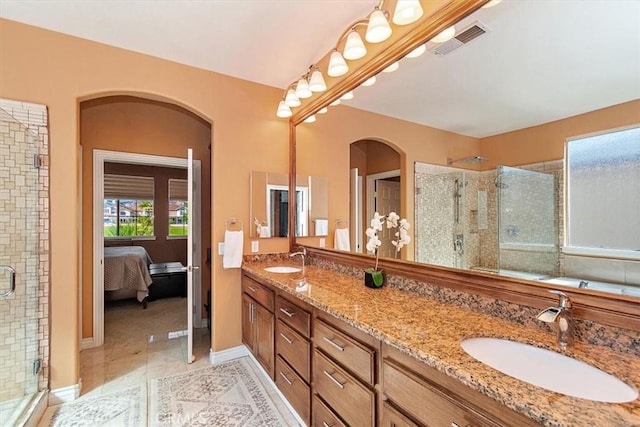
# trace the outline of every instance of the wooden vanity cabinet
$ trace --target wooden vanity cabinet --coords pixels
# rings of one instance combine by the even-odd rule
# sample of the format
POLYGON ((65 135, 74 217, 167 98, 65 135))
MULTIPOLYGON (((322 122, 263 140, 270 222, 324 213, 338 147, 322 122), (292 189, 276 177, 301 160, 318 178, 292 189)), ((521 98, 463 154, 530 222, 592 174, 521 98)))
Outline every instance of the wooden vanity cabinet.
POLYGON ((275 314, 277 319, 275 332, 276 364, 275 383, 306 424, 310 424, 311 416, 311 345, 310 341, 311 335, 311 309, 302 301, 298 300, 294 302, 292 298, 281 294, 276 297, 275 314))
POLYGON ((381 425, 385 427, 398 426, 478 426, 496 427, 508 425, 521 426, 533 426, 538 425, 530 419, 511 410, 412 357, 383 343, 382 350, 383 357, 381 378, 383 397, 381 425))
POLYGON ((274 378, 275 363, 274 338, 274 291, 243 274, 242 279, 242 340, 272 379, 274 378))
POLYGON ((375 426, 377 422, 377 396, 376 387, 378 375, 377 362, 377 352, 379 341, 367 334, 317 309, 314 314, 313 327, 313 363, 312 376, 314 407, 312 426, 322 427, 329 425, 375 426))

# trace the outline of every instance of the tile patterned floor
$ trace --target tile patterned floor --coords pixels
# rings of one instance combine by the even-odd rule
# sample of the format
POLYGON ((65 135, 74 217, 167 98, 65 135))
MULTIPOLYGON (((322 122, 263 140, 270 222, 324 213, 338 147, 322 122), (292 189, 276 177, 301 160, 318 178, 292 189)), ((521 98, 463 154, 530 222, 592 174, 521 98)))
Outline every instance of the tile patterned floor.
MULTIPOLYGON (((208 328, 196 329, 194 335, 194 345, 193 349, 196 360, 190 364, 186 363, 187 344, 186 337, 169 338, 169 332, 182 331, 186 329, 186 321, 187 299, 178 297, 162 299, 151 302, 145 311, 134 299, 109 303, 105 310, 105 343, 102 347, 83 350, 80 356, 80 374, 82 381, 81 399, 88 399, 108 395, 114 392, 141 385, 146 386, 149 381, 170 375, 211 366, 209 359, 210 337, 208 328)), ((50 406, 38 426, 48 425, 55 408, 50 406)))

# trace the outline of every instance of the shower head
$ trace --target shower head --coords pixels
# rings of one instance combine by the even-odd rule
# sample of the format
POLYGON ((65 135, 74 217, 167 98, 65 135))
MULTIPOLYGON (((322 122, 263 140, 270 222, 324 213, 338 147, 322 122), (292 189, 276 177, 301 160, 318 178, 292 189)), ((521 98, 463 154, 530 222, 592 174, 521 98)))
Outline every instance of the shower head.
POLYGON ((487 161, 487 159, 483 157, 479 156, 469 156, 471 157, 467 157, 458 159, 450 159, 450 157, 447 161, 447 165, 451 165, 455 163, 460 163, 469 165, 471 164, 475 164, 487 161))

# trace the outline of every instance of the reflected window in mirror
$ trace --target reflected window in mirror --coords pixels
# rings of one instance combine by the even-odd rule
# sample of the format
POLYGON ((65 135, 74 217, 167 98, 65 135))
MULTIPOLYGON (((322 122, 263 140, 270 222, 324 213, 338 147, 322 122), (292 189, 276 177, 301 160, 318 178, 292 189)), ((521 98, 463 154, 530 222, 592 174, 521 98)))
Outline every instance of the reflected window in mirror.
POLYGON ((568 217, 567 251, 587 251, 594 255, 616 257, 616 254, 633 258, 640 259, 640 179, 640 126, 568 140, 566 149, 567 165, 568 217))

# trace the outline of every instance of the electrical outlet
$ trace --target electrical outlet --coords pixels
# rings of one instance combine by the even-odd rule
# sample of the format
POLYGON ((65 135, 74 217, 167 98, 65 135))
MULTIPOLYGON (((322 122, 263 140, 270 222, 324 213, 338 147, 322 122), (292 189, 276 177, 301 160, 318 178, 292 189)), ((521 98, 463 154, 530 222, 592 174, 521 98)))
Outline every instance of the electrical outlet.
POLYGON ((224 253, 224 242, 219 242, 218 245, 218 255, 223 255, 224 253))
POLYGON ((255 253, 259 252, 259 241, 255 240, 253 241, 251 241, 251 250, 254 254, 255 253))
POLYGON ((319 247, 324 248, 326 243, 325 240, 325 238, 320 238, 319 241, 319 247))

